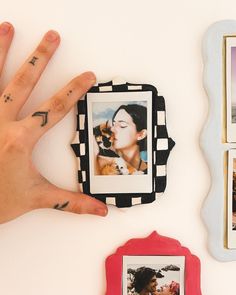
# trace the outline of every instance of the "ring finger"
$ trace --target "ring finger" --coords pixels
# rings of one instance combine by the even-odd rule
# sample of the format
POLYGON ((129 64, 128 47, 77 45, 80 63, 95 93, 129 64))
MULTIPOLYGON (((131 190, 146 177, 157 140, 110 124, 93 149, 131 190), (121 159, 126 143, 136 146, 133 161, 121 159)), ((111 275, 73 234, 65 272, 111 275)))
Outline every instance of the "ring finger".
POLYGON ((12 25, 11 24, 7 22, 3 22, 0 26, 0 74, 1 76, 2 71, 6 58, 8 51, 10 47, 11 42, 13 38, 14 33, 14 29, 12 25))
POLYGON ((50 30, 52 31, 47 32, 40 43, 36 49, 29 57, 15 75, 4 91, 0 98, 0 114, 2 118, 9 120, 15 120, 19 111, 22 107, 36 84, 49 61, 59 44, 60 38, 57 32, 50 30))

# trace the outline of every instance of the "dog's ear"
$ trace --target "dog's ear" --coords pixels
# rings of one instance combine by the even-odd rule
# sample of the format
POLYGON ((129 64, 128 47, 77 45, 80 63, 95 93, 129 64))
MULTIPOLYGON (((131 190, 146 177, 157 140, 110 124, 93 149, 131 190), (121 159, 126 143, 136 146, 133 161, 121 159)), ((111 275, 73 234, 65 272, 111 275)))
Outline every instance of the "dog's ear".
POLYGON ((109 120, 107 120, 105 124, 106 127, 105 128, 106 130, 105 131, 108 135, 112 135, 111 127, 109 123, 109 120))
POLYGON ((93 128, 93 133, 95 137, 102 135, 101 134, 100 125, 97 126, 93 128))

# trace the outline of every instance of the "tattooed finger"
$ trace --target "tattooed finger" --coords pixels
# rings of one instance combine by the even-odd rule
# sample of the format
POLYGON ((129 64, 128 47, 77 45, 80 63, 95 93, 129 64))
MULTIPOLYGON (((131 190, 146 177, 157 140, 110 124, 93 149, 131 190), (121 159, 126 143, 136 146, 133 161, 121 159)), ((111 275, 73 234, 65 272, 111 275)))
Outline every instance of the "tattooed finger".
MULTIPOLYGON (((49 61, 59 44, 60 38, 57 32, 53 31, 49 31, 43 38, 37 47, 17 72, 13 78, 7 86, 5 90, 5 94, 11 93, 14 98, 10 109, 6 103, 11 100, 4 101, 6 97, 1 97, 3 98, 0 102, 0 117, 3 117, 8 120, 12 120, 16 119, 19 112, 25 103, 40 77, 49 61)), ((1 49, 0 54, 1 56, 1 49)))
POLYGON ((37 116, 42 117, 42 122, 40 126, 42 127, 46 125, 48 121, 48 113, 50 110, 46 112, 35 112, 32 116, 32 117, 36 117, 37 116))
POLYGON ((33 56, 29 62, 31 65, 32 63, 33 67, 38 59, 38 57, 34 56, 33 56))
POLYGON ((26 128, 31 131, 31 143, 32 147, 44 133, 51 128, 64 117, 78 100, 80 98, 90 89, 95 82, 96 79, 94 74, 90 72, 86 72, 77 77, 72 80, 63 88, 57 93, 48 100, 43 103, 33 114, 27 117, 21 121, 26 128), (39 128, 39 122, 34 118, 40 116, 42 120, 41 126, 45 128, 39 128))
POLYGON ((64 203, 60 205, 61 204, 56 204, 53 208, 58 210, 62 210, 68 206, 69 202, 70 201, 68 201, 64 203))

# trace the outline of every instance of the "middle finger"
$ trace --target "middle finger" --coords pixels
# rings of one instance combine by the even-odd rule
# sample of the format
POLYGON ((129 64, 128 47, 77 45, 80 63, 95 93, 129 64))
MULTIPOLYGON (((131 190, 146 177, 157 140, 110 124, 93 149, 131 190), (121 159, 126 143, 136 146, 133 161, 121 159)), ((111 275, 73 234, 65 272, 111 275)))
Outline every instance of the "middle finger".
POLYGON ((1 117, 8 120, 12 120, 16 119, 18 113, 26 101, 40 77, 45 68, 53 54, 57 48, 60 42, 60 38, 58 33, 52 30, 47 32, 36 49, 29 57, 22 66, 17 72, 12 80, 8 85, 1 96, 0 103, 1 117))
POLYGON ((63 88, 57 93, 48 100, 45 101, 37 110, 37 111, 20 121, 23 127, 27 132, 27 145, 31 150, 35 144, 41 136, 51 128, 64 117, 78 100, 93 86, 96 81, 95 75, 91 72, 85 72, 72 80, 63 88))

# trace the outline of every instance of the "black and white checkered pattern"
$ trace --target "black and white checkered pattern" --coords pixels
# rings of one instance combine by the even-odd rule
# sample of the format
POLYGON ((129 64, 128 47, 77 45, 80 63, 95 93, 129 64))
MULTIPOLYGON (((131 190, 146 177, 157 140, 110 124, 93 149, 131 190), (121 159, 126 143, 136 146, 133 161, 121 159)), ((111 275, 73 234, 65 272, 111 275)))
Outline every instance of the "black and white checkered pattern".
POLYGON ((175 143, 168 135, 166 124, 165 104, 164 97, 158 95, 157 90, 154 86, 146 84, 141 85, 128 83, 119 83, 112 81, 105 83, 100 83, 90 89, 90 93, 109 92, 152 91, 153 113, 153 176, 153 193, 142 193, 126 194, 122 193, 116 194, 109 194, 109 198, 104 194, 91 194, 90 191, 89 168, 88 136, 87 109, 86 98, 78 101, 77 107, 78 111, 77 118, 77 126, 76 137, 71 145, 74 151, 78 161, 78 179, 80 191, 90 195, 98 199, 107 204, 114 205, 121 208, 124 207, 128 207, 139 204, 151 203, 164 192, 167 180, 167 161, 169 154, 175 143))

